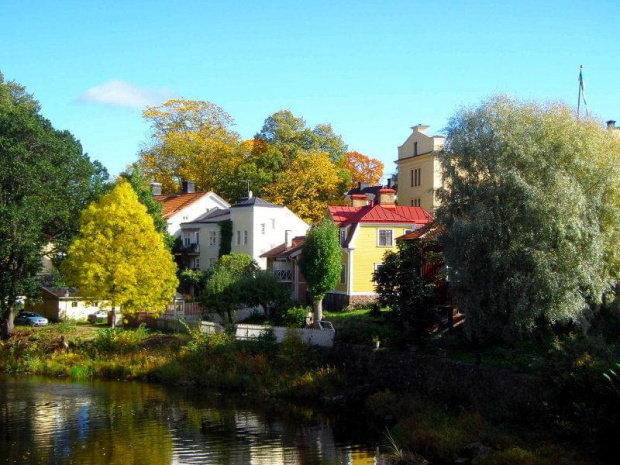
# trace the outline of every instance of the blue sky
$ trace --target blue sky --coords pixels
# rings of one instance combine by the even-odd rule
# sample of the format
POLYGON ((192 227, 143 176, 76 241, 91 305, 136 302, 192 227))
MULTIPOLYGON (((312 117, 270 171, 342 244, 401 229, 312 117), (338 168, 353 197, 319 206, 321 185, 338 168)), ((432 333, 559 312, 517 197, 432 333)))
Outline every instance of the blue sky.
POLYGON ((559 100, 576 107, 579 65, 583 64, 589 110, 602 120, 620 119, 620 50, 618 30, 620 23, 620 1, 411 1, 316 0, 311 2, 277 1, 122 1, 4 0, 0 16, 0 70, 6 78, 23 84, 42 103, 42 112, 57 128, 70 130, 82 143, 85 151, 115 174, 137 159, 139 148, 148 138, 149 127, 141 119, 141 107, 173 97, 213 101, 236 120, 235 130, 244 138, 252 138, 269 115, 285 107, 311 125, 331 123, 335 132, 343 137, 351 149, 383 160, 387 173, 394 172, 398 146, 410 135, 410 126, 421 123, 430 125, 432 133, 439 133, 460 106, 474 104, 491 95, 503 92, 522 99, 559 100))

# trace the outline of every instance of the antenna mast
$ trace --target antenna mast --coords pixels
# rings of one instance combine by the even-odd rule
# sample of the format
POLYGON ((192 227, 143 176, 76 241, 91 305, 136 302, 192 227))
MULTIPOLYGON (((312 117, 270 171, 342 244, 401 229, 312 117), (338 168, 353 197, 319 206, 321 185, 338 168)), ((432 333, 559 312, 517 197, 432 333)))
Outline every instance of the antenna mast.
POLYGON ((586 101, 584 85, 582 73, 583 67, 583 65, 580 65, 580 69, 578 81, 579 83, 579 92, 578 96, 577 115, 578 119, 580 116, 580 111, 581 101, 583 98, 583 102, 586 118, 588 115, 587 103, 586 101))

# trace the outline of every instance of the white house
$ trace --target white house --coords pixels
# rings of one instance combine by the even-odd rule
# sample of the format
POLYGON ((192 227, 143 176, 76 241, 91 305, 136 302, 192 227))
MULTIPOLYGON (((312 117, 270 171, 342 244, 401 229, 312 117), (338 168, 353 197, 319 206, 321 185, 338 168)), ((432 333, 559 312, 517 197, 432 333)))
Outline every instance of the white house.
POLYGON ((297 236, 304 236, 310 226, 298 217, 286 207, 273 204, 255 196, 250 195, 229 208, 217 209, 208 212, 194 220, 181 223, 181 233, 184 238, 190 238, 185 247, 194 256, 187 266, 197 269, 207 270, 214 264, 218 257, 221 239, 221 229, 220 222, 230 220, 232 225, 231 253, 243 253, 249 255, 257 262, 261 269, 267 269, 266 258, 261 255, 279 245, 297 236))
POLYGON ((173 194, 161 195, 161 183, 151 183, 151 188, 153 195, 153 199, 163 204, 163 218, 168 222, 168 233, 178 237, 181 233, 181 223, 194 220, 208 212, 215 209, 225 209, 230 207, 230 204, 213 192, 195 192, 194 182, 190 181, 183 181, 182 185, 183 187, 182 192, 178 194, 173 194))

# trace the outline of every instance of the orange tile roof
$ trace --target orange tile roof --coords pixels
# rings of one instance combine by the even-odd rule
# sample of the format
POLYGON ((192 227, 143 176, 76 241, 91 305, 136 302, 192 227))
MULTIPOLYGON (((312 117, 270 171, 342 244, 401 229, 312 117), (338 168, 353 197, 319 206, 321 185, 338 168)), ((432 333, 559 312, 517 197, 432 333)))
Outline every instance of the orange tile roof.
POLYGON ((153 199, 159 202, 163 203, 163 218, 168 219, 173 215, 205 195, 206 195, 210 192, 197 192, 193 193, 175 194, 153 196, 153 199))
POLYGON ((379 205, 373 206, 356 207, 342 206, 329 206, 329 211, 335 223, 339 226, 344 226, 359 223, 413 223, 421 225, 429 223, 433 221, 433 217, 425 210, 421 207, 412 207, 400 206, 385 208, 379 205))

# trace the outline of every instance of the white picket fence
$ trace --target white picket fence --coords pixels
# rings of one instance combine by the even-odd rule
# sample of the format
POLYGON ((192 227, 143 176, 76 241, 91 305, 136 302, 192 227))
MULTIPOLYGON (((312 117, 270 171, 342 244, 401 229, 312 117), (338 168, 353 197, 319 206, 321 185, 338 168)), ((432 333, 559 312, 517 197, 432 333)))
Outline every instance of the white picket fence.
MULTIPOLYGON (((277 343, 281 343, 289 331, 295 331, 300 339, 306 344, 327 347, 332 347, 334 342, 335 330, 332 328, 328 329, 300 328, 291 328, 272 326, 265 326, 245 324, 238 324, 235 336, 237 340, 252 340, 257 339, 267 331, 271 331, 275 337, 277 343)), ((203 321, 201 324, 201 332, 209 334, 223 332, 222 326, 217 323, 203 321)))

